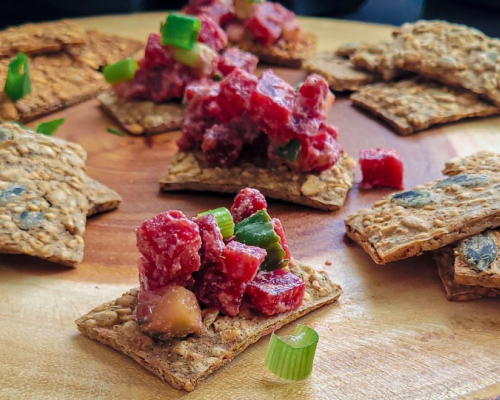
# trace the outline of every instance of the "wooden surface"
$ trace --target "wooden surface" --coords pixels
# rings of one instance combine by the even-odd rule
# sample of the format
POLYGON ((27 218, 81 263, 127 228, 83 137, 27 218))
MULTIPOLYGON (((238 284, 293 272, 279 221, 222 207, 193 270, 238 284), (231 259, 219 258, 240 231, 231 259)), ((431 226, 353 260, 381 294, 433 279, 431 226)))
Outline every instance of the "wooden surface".
MULTIPOLYGON (((0 399, 126 399, 130 398, 257 399, 399 399, 488 398, 500 394, 500 300, 487 300, 465 303, 447 302, 432 256, 428 255, 379 267, 357 246, 344 238, 343 216, 368 205, 390 191, 360 191, 354 186, 341 212, 329 213, 269 200, 269 211, 283 220, 292 253, 299 260, 327 270, 333 280, 341 284, 345 292, 337 304, 325 307, 299 321, 315 328, 320 335, 314 371, 310 378, 295 384, 272 378, 263 365, 268 339, 263 339, 216 373, 189 395, 171 388, 127 357, 78 333, 73 321, 97 305, 115 298, 129 288, 137 285, 135 229, 143 220, 165 209, 182 209, 189 217, 208 208, 231 205, 231 196, 202 193, 159 193, 157 181, 174 154, 178 133, 157 135, 150 149, 142 138, 113 136, 105 131, 114 124, 100 112, 94 100, 46 118, 66 117, 66 121, 57 135, 80 143, 88 150, 88 174, 120 191, 124 200, 118 211, 93 217, 87 222, 85 262, 74 270, 22 256, 0 256, 0 399)), ((500 150, 500 117, 450 124, 409 137, 401 137, 367 114, 352 107, 347 97, 339 97, 328 119, 339 127, 341 145, 356 159, 360 148, 391 146, 401 151, 405 164, 405 188, 440 177, 443 163, 451 157, 483 149, 500 150)), ((362 40, 375 41, 389 37, 390 27, 337 21, 304 19, 304 27, 319 34, 321 49, 334 48, 343 43, 362 40)), ((143 39, 158 28, 162 14, 143 15, 82 20, 82 26, 143 39)), ((295 85, 303 76, 301 72, 278 70, 279 74, 295 85)), ((294 327, 293 323, 279 333, 290 333, 294 327)))

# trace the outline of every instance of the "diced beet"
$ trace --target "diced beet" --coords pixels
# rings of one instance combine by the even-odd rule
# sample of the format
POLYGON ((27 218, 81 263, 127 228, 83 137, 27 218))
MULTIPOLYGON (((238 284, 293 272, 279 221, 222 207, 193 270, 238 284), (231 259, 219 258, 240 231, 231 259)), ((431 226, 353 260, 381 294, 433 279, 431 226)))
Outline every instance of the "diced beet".
POLYGON ((385 187, 399 189, 403 189, 403 165, 400 154, 397 150, 377 148, 378 149, 372 149, 360 150, 360 164, 363 178, 360 187, 362 188, 385 187))
POLYGON ((302 31, 299 21, 295 18, 294 19, 287 21, 282 27, 281 38, 287 41, 288 42, 297 42, 300 40, 302 31))
POLYGON ((315 74, 311 74, 304 80, 296 94, 294 109, 295 112, 309 118, 317 118, 323 120, 327 117, 328 112, 334 100, 334 97, 329 88, 327 81, 319 75, 315 74))
POLYGON ((231 213, 235 224, 240 222, 244 219, 250 216, 256 212, 262 209, 266 209, 267 207, 266 199, 259 190, 250 188, 244 188, 237 194, 231 207, 231 213))
POLYGON ((231 3, 224 0, 191 0, 187 6, 183 10, 184 13, 192 15, 205 15, 211 18, 218 24, 222 26, 227 22, 232 19, 234 15, 234 11, 231 3))
POLYGON ((285 235, 284 229, 281 222, 278 218, 273 218, 272 221, 275 233, 280 237, 280 244, 282 248, 285 252, 285 254, 284 258, 290 260, 291 257, 289 248, 285 235))
POLYGON ((153 33, 149 35, 147 43, 145 49, 145 54, 143 59, 139 63, 141 67, 146 68, 151 68, 159 66, 165 66, 174 63, 173 54, 171 47, 163 46, 161 44, 161 37, 158 33, 153 33))
POLYGON ((229 23, 228 23, 225 29, 228 39, 230 43, 238 43, 244 40, 245 36, 245 28, 243 24, 241 22, 237 21, 233 21, 229 23))
POLYGON ((254 122, 263 128, 268 135, 272 136, 272 132, 281 131, 282 127, 290 122, 293 110, 294 92, 293 87, 278 77, 271 70, 267 70, 262 73, 255 89, 252 93, 250 99, 250 116, 254 122))
POLYGON ((305 291, 305 283, 301 278, 286 270, 281 269, 276 271, 261 273, 257 274, 253 281, 248 283, 245 293, 249 296, 252 306, 261 312, 266 315, 272 315, 293 310, 299 307, 302 303, 305 291))
POLYGON ((239 69, 245 71, 249 73, 254 73, 258 63, 259 59, 254 55, 248 52, 239 49, 235 47, 231 47, 226 49, 219 59, 218 68, 220 72, 224 75, 228 75, 235 69, 239 69))
POLYGON ((201 26, 198 39, 199 42, 207 44, 209 47, 218 52, 228 45, 228 38, 224 30, 210 17, 203 15, 198 16, 201 22, 201 26))
POLYGON ((239 69, 235 69, 220 82, 220 92, 217 101, 221 108, 225 110, 229 114, 234 117, 239 116, 248 109, 248 100, 251 94, 257 85, 257 79, 254 75, 239 69))
POLYGON ((156 268, 156 264, 153 262, 148 260, 142 256, 139 256, 138 260, 139 280, 141 290, 155 290, 173 283, 183 286, 189 286, 194 284, 194 280, 191 273, 176 275, 173 279, 164 274, 162 270, 156 268))
POLYGON ((215 218, 211 213, 207 215, 203 215, 195 218, 192 220, 198 225, 202 241, 202 247, 200 253, 203 264, 207 263, 220 261, 225 247, 220 229, 215 218))
POLYGON ((194 291, 199 302, 209 307, 217 307, 223 313, 229 316, 236 316, 239 312, 240 305, 246 288, 246 283, 228 276, 219 270, 215 264, 210 264, 203 267, 199 272, 195 274, 195 282, 194 291))
POLYGON ((283 25, 294 18, 294 13, 288 10, 278 3, 274 3, 266 1, 255 6, 254 14, 245 22, 245 26, 255 40, 260 43, 266 46, 272 45, 281 35, 283 25))
POLYGON ((226 168, 232 166, 236 160, 237 160, 243 146, 243 141, 235 135, 235 131, 231 129, 226 125, 214 125, 205 131, 203 138, 202 149, 205 154, 205 159, 207 166, 211 168, 218 167, 226 168))
POLYGON ((151 284, 152 279, 157 279, 159 283, 176 282, 188 279, 192 272, 197 271, 201 266, 199 253, 202 243, 198 226, 179 211, 171 210, 159 214, 150 219, 143 222, 136 230, 137 246, 141 254, 149 263, 141 267, 148 271, 145 275, 151 284), (154 262, 154 270, 151 270, 154 262))
POLYGON ((216 265, 219 270, 232 278, 245 282, 251 281, 255 276, 260 266, 264 260, 267 254, 265 250, 261 248, 244 244, 233 240, 225 247, 223 254, 223 261, 216 265))

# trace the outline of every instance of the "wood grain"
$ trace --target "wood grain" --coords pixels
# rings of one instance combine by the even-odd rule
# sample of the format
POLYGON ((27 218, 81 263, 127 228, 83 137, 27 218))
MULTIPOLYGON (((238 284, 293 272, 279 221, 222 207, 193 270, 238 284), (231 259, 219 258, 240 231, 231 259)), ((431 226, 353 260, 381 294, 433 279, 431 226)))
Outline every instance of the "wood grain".
MULTIPOLYGON (((320 336, 314 371, 310 378, 296 383, 284 382, 271 376, 262 366, 268 339, 258 342, 209 379, 188 397, 195 399, 249 399, 272 398, 339 399, 400 399, 486 398, 500 394, 500 363, 498 334, 500 330, 500 301, 488 300, 466 303, 452 303, 447 301, 432 258, 427 255, 381 267, 374 264, 362 250, 344 238, 343 216, 368 205, 390 191, 384 190, 361 191, 356 186, 349 195, 346 207, 336 213, 327 213, 276 201, 269 201, 269 211, 283 221, 292 252, 297 259, 328 271, 333 280, 341 284, 345 292, 338 304, 325 307, 299 321, 315 328, 320 336)), ((114 136, 105 131, 114 124, 99 111, 96 101, 90 101, 46 118, 66 117, 66 122, 56 135, 82 144, 89 151, 88 174, 115 189, 124 197, 118 211, 90 218, 85 236, 86 246, 84 263, 74 270, 22 256, 0 255, 0 357, 2 361, 0 376, 0 399, 73 399, 182 398, 188 394, 174 390, 121 354, 81 336, 72 322, 97 305, 115 298, 137 283, 135 235, 134 230, 144 219, 166 209, 181 209, 189 216, 215 206, 231 206, 231 196, 203 193, 159 193, 157 181, 175 153, 176 133, 155 136, 149 148, 143 138, 114 136)), ((500 150, 500 118, 496 117, 450 124, 403 138, 364 112, 352 107, 347 97, 339 96, 328 119, 339 127, 340 142, 355 159, 360 148, 393 147, 401 151, 405 164, 405 184, 406 188, 438 178, 445 161, 456 155, 465 155, 477 150, 500 150)), ((305 27, 318 33, 320 49, 334 48, 345 42, 382 40, 389 37, 390 27, 329 20, 303 19, 305 27)), ((162 13, 80 20, 84 27, 144 39, 148 32, 157 30, 162 13)), ((279 69, 278 73, 294 84, 303 77, 303 73, 279 69)), ((287 326, 279 333, 290 333, 294 326, 287 326)))

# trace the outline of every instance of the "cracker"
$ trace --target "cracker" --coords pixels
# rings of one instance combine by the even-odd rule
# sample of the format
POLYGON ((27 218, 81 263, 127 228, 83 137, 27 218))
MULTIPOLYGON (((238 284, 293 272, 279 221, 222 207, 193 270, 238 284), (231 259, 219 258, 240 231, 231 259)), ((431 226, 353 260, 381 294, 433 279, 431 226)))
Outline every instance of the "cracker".
POLYGON ((483 171, 500 172, 500 154, 488 151, 481 151, 465 157, 456 158, 446 162, 443 174, 453 176, 465 172, 479 172, 483 171))
POLYGON ((415 78, 391 83, 380 83, 366 86, 350 96, 353 104, 366 109, 388 123, 401 135, 408 135, 425 129, 432 125, 455 121, 466 118, 492 115, 500 113, 500 108, 480 98, 475 94, 460 88, 451 88, 440 83, 419 78, 415 78))
POLYGON ((157 133, 181 129, 183 121, 183 108, 181 104, 176 102, 164 103, 159 104, 152 101, 123 99, 118 97, 113 91, 109 90, 97 97, 103 110, 110 116, 125 130, 134 135, 157 133))
POLYGON ((402 75, 404 73, 400 70, 386 67, 381 62, 384 55, 392 44, 388 42, 380 42, 382 43, 360 45, 350 56, 350 59, 353 64, 358 67, 363 68, 369 71, 380 74, 385 81, 390 81, 402 75))
POLYGON ((272 46, 265 46, 252 40, 251 38, 247 38, 240 42, 229 44, 254 54, 258 57, 260 61, 275 65, 291 68, 300 68, 303 61, 312 56, 315 50, 317 42, 317 37, 313 33, 307 32, 303 34, 298 42, 290 42, 279 38, 272 46))
POLYGON ((19 51, 28 54, 39 54, 44 53, 57 52, 61 50, 65 47, 82 46, 85 42, 85 35, 82 29, 74 22, 66 20, 61 21, 32 24, 27 24, 14 27, 10 27, 0 32, 0 57, 7 57, 16 55, 19 51))
POLYGON ((355 91, 366 85, 381 80, 379 75, 355 67, 351 61, 343 58, 331 52, 320 52, 304 61, 302 68, 311 73, 317 73, 325 77, 328 82, 331 89, 335 91, 355 91))
POLYGON ((89 202, 89 210, 87 214, 87 217, 95 214, 109 211, 118 208, 118 207, 122 200, 121 196, 114 190, 91 178, 86 175, 85 184, 85 192, 89 202))
POLYGON ((435 79, 444 83, 465 88, 490 100, 500 107, 500 88, 498 84, 500 80, 500 40, 492 39, 475 29, 462 25, 453 24, 442 21, 419 21, 417 22, 404 24, 397 34, 394 44, 387 50, 381 63, 384 68, 394 69, 399 68, 414 72, 420 75, 435 79))
POLYGON ((97 70, 106 65, 113 64, 122 59, 136 55, 144 46, 142 42, 137 40, 114 35, 107 35, 91 30, 85 33, 86 43, 84 46, 74 46, 67 49, 67 52, 75 59, 97 70))
POLYGON ((221 315, 214 309, 208 308, 203 311, 204 331, 200 337, 191 336, 187 338, 160 342, 153 340, 139 332, 137 324, 132 316, 136 301, 137 290, 132 290, 113 302, 103 304, 76 321, 79 330, 88 337, 108 345, 132 358, 145 368, 176 388, 191 391, 203 380, 258 340, 285 325, 322 306, 334 302, 342 293, 340 286, 332 283, 325 271, 318 271, 293 261, 290 267, 291 271, 306 281, 306 294, 302 305, 296 310, 268 317, 243 306, 239 315, 233 318, 221 315))
POLYGON ((409 191, 387 196, 373 205, 371 209, 363 209, 345 218, 346 234, 363 248, 377 264, 383 264, 421 254, 425 251, 434 250, 464 238, 477 234, 488 228, 500 226, 500 174, 484 171, 480 173, 462 174, 418 186, 409 191))
MULTIPOLYGON (((69 55, 62 53, 51 55, 34 57, 29 60, 29 69, 32 85, 32 93, 13 103, 2 91, 0 95, 0 121, 19 121, 23 123, 92 98, 108 87, 101 74, 87 66, 73 60, 69 55)), ((0 62, 0 88, 4 85, 9 60, 5 59, 0 62)))
POLYGON ((475 300, 484 297, 500 297, 500 289, 489 288, 478 286, 469 286, 456 283, 454 279, 454 264, 455 258, 453 248, 452 246, 448 246, 434 251, 434 258, 437 264, 439 274, 444 286, 448 300, 455 301, 466 301, 475 300))
POLYGON ((303 173, 290 171, 287 166, 279 166, 270 161, 266 168, 247 163, 229 168, 208 168, 204 166, 203 152, 185 153, 180 152, 175 157, 160 181, 160 188, 164 191, 190 190, 199 191, 210 191, 226 193, 235 193, 246 187, 252 187, 258 189, 267 197, 283 200, 324 210, 337 210, 344 204, 347 194, 353 183, 355 162, 344 153, 335 165, 322 173, 303 173))
POLYGON ((348 59, 361 48, 368 45, 366 44, 368 43, 360 42, 351 42, 343 45, 337 48, 336 52, 335 50, 335 55, 344 59, 348 59))

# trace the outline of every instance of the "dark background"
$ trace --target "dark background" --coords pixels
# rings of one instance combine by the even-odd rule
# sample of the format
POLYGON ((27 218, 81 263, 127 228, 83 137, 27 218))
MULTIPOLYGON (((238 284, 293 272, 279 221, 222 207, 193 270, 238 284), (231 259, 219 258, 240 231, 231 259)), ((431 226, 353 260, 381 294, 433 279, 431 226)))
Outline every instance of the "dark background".
MULTIPOLYGON (((500 37, 500 0, 282 0, 281 2, 298 14, 303 15, 329 17, 398 25, 420 19, 443 19, 472 26, 481 30, 492 37, 500 37)), ((113 14, 178 9, 185 4, 186 0, 82 0, 78 1, 70 0, 2 0, 0 7, 0 28, 23 23, 102 14, 113 14)))

